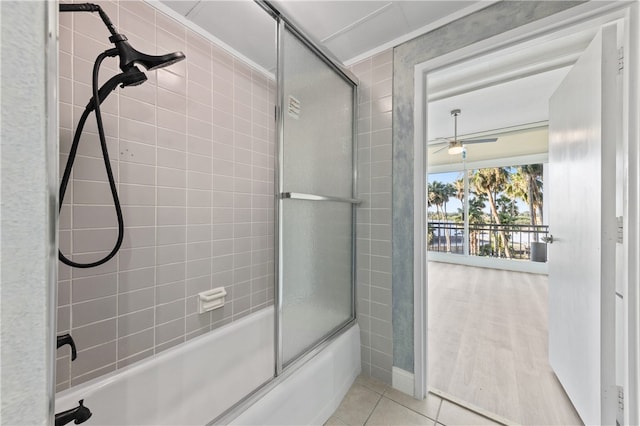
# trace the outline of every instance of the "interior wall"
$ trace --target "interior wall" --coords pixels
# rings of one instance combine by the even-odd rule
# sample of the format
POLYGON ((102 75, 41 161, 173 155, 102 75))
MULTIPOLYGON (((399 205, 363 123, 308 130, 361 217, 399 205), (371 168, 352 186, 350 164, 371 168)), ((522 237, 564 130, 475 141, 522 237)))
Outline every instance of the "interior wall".
POLYGON ((47 34, 50 6, 45 2, 0 1, 0 38, 2 103, 1 116, 1 228, 0 330, 1 349, 0 360, 1 383, 0 393, 1 397, 0 424, 50 424, 53 393, 51 310, 50 300, 55 221, 52 188, 49 184, 55 162, 48 155, 48 144, 55 144, 55 140, 48 140, 48 97, 43 95, 51 92, 47 78, 48 65, 55 69, 55 58, 47 57, 48 44, 54 42, 55 33, 47 34))
POLYGON ((349 68, 359 78, 358 126, 358 167, 357 196, 364 201, 357 209, 357 275, 357 316, 361 332, 361 361, 363 373, 391 385, 392 373, 393 340, 391 318, 391 134, 393 53, 390 49, 355 64, 349 68))
POLYGON ((393 365, 406 371, 413 372, 414 365, 413 330, 414 315, 413 296, 414 289, 413 276, 413 247, 414 243, 413 210, 413 164, 414 124, 413 120, 414 90, 414 67, 418 64, 531 22, 554 14, 583 3, 579 1, 557 1, 551 2, 521 1, 517 2, 498 2, 488 7, 407 42, 394 49, 393 100, 393 211, 392 221, 393 249, 393 365))
MULTIPOLYGON (((640 176, 639 172, 640 162, 640 120, 631 120, 629 127, 629 161, 628 192, 629 196, 627 207, 629 212, 628 223, 629 246, 628 255, 628 309, 627 318, 629 326, 627 332, 628 352, 627 363, 628 389, 625 396, 628 401, 628 424, 640 424, 640 262, 629 261, 640 257, 638 244, 640 240, 640 211, 637 207, 640 203, 640 176)), ((629 63, 630 69, 636 70, 636 78, 631 77, 628 90, 631 101, 629 107, 629 117, 640 117, 640 95, 639 80, 637 76, 640 65, 640 5, 636 3, 630 8, 631 24, 629 31, 630 53, 629 63)))
MULTIPOLYGON (((99 2, 117 27, 139 51, 155 54, 183 50, 187 59, 162 70, 146 72, 149 80, 140 86, 117 89, 102 105, 107 142, 124 215, 125 233, 123 245, 117 256, 99 268, 74 269, 60 263, 58 290, 58 334, 71 333, 78 347, 78 358, 71 363, 68 345, 57 352, 57 390, 61 390, 123 367, 273 304, 274 191, 273 187, 275 136, 274 115, 275 81, 141 0, 99 2), (198 315, 197 298, 198 292, 222 286, 228 291, 224 308, 198 315)), ((113 247, 118 231, 100 152, 93 114, 87 122, 60 217, 60 248, 79 262, 102 258, 113 247)), ((68 13, 60 15, 60 162, 63 169, 77 122, 91 95, 91 69, 96 55, 111 47, 106 28, 95 14, 68 13)), ((101 83, 118 72, 116 59, 107 60, 101 72, 101 83)))

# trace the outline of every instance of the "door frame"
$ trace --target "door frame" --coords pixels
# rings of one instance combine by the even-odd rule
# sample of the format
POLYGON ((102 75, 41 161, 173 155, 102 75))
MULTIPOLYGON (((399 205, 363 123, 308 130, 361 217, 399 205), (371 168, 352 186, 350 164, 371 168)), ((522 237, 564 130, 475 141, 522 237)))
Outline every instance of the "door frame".
POLYGON ((640 420, 639 403, 640 371, 640 287, 640 265, 627 259, 639 259, 640 225, 640 174, 640 99, 638 86, 640 43, 640 9, 638 3, 618 1, 613 3, 589 2, 490 38, 414 66, 414 220, 414 269, 413 273, 414 297, 414 398, 421 399, 426 398, 428 381, 427 374, 428 338, 427 334, 428 302, 427 298, 426 193, 427 150, 424 142, 428 140, 427 93, 427 74, 462 61, 477 58, 542 37, 552 37, 559 32, 570 27, 582 24, 600 25, 615 20, 624 19, 625 62, 623 76, 625 88, 623 92, 623 154, 626 171, 623 187, 625 200, 623 210, 623 237, 622 256, 625 267, 622 273, 626 292, 624 300, 626 343, 623 366, 626 371, 624 424, 638 424, 640 420))

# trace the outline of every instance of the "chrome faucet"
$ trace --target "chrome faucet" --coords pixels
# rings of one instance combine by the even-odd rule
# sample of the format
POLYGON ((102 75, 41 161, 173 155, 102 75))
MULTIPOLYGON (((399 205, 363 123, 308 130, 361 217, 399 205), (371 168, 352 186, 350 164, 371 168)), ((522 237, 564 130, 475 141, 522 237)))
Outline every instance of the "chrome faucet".
POLYGON ((55 414, 55 426, 62 426, 72 421, 76 424, 82 423, 89 419, 92 415, 91 411, 83 405, 83 400, 79 400, 79 406, 59 413, 55 414))

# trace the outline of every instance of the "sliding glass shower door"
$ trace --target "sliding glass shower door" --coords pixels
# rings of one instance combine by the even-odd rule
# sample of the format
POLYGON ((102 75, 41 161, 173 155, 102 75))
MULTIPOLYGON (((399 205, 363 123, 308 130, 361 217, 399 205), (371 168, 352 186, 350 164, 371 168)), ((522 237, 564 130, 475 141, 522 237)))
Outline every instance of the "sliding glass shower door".
POLYGON ((278 207, 279 223, 278 300, 279 352, 278 371, 311 350, 354 318, 353 264, 354 206, 357 202, 354 198, 354 103, 357 86, 345 73, 324 59, 285 23, 281 23, 279 43, 280 51, 279 64, 281 107, 279 153, 279 188, 278 207))

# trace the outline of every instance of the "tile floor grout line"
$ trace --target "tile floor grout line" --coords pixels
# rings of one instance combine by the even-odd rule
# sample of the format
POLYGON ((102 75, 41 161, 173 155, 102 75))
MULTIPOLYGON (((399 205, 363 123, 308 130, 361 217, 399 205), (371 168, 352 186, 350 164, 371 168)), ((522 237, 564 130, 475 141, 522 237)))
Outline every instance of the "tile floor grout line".
MULTIPOLYGON (((363 386, 369 390, 377 394, 382 396, 383 395, 386 393, 387 388, 385 386, 385 389, 382 393, 364 384, 360 383, 363 386)), ((356 383, 355 381, 354 384, 356 383)))
MULTIPOLYGON (((437 423, 437 417, 436 415, 436 419, 432 418, 431 417, 412 408, 402 403, 391 398, 387 397, 383 395, 383 397, 394 403, 395 403, 410 411, 428 419, 434 421, 434 425, 436 421, 437 423)), ((442 400, 441 398, 440 405, 442 404, 442 400)), ((438 414, 439 412, 440 407, 438 408, 438 414)))
POLYGON ((380 394, 378 400, 373 408, 365 420, 363 424, 363 426, 366 426, 367 423, 371 417, 373 413, 377 407, 384 396, 380 394))
MULTIPOLYGON (((444 399, 440 397, 440 402, 436 413, 436 417, 434 422, 434 426, 437 426, 439 418, 443 403, 444 399)), ((428 396, 428 393, 427 394, 428 396)))
MULTIPOLYGON (((335 412, 331 415, 330 420, 332 416, 338 419, 342 422, 346 424, 347 425, 349 425, 349 422, 345 420, 338 415, 335 412)), ((326 425, 326 422, 325 423, 326 425)))
MULTIPOLYGON (((481 408, 462 400, 443 391, 432 388, 428 389, 431 396, 439 399, 438 406, 436 412, 435 418, 416 410, 400 401, 396 400, 390 396, 394 388, 382 383, 382 393, 378 392, 379 386, 367 386, 362 381, 354 382, 352 387, 357 384, 364 389, 373 394, 377 395, 377 401, 371 409, 361 426, 365 426, 369 422, 377 408, 381 403, 384 397, 389 403, 396 404, 404 409, 432 422, 432 426, 443 426, 439 421, 442 413, 445 401, 463 410, 504 426, 514 426, 518 425, 496 414, 491 413, 481 408)), ((333 416, 342 423, 351 424, 335 412, 333 416)))
POLYGON ((437 424, 437 418, 439 414, 443 399, 440 397, 434 394, 434 396, 437 396, 440 400, 439 406, 437 411, 436 414, 435 418, 431 418, 431 417, 412 408, 407 405, 403 404, 403 403, 392 398, 386 396, 387 392, 387 390, 392 389, 394 388, 389 387, 388 386, 385 390, 384 394, 382 396, 391 401, 417 414, 430 420, 434 420, 434 426, 436 422, 437 424))

